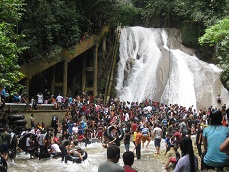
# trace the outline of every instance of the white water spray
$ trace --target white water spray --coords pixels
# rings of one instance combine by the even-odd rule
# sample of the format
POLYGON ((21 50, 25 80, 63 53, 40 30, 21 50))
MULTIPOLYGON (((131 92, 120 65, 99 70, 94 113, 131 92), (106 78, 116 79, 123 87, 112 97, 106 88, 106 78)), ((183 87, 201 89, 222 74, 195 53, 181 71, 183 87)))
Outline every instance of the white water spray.
POLYGON ((167 104, 174 103, 188 107, 192 105, 196 108, 202 108, 211 106, 218 107, 224 104, 224 103, 228 105, 228 93, 221 83, 220 78, 221 70, 214 65, 206 63, 198 59, 192 50, 185 47, 181 44, 180 32, 176 29, 160 29, 136 27, 129 27, 121 30, 120 43, 120 60, 118 64, 117 82, 116 89, 119 97, 121 101, 136 101, 140 102, 146 99, 150 99, 155 101, 159 101, 167 104), (217 95, 221 95, 223 104, 219 105, 216 100, 217 95))

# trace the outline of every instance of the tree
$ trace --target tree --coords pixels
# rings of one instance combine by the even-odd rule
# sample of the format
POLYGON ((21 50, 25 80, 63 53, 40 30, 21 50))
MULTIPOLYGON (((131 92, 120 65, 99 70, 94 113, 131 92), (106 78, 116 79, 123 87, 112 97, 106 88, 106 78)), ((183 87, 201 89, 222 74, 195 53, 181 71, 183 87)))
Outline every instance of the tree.
POLYGON ((221 1, 215 0, 196 0, 195 2, 192 0, 174 0, 174 10, 176 13, 176 14, 192 21, 195 22, 203 23, 203 24, 205 27, 212 26, 217 20, 223 18, 221 17, 227 16, 229 12, 228 9, 229 5, 229 1, 227 0, 219 0, 221 1))
POLYGON ((78 19, 79 15, 79 10, 77 9, 76 2, 73 0, 65 1, 67 0, 42 0, 38 1, 34 0, 26 0, 25 13, 22 20, 19 24, 19 32, 27 36, 20 42, 21 45, 29 47, 23 54, 20 58, 21 63, 28 62, 35 62, 41 60, 48 60, 48 58, 53 58, 57 53, 61 51, 61 48, 66 47, 70 47, 76 44, 80 37, 80 31, 78 19))
POLYGON ((100 30, 104 23, 111 22, 112 15, 115 15, 114 12, 117 8, 116 7, 117 2, 110 0, 43 0, 25 0, 26 4, 25 9, 26 10, 21 22, 19 24, 19 33, 22 33, 27 36, 20 43, 21 45, 29 47, 23 54, 20 58, 21 64, 28 62, 36 62, 36 61, 52 59, 56 54, 60 52, 62 48, 70 48, 79 42, 81 38, 85 33, 92 34, 96 33, 100 30))
POLYGON ((17 45, 17 41, 19 41, 20 40, 22 36, 17 34, 16 30, 17 22, 21 19, 24 5, 23 0, 13 0, 15 1, 7 0, 3 0, 1 1, 0 2, 0 22, 1 20, 0 27, 0 87, 5 87, 10 90, 13 86, 15 90, 21 88, 21 84, 15 84, 22 78, 23 74, 19 72, 18 58, 19 54, 27 47, 21 47, 17 45))
POLYGON ((201 45, 205 44, 209 44, 211 46, 216 46, 217 58, 219 61, 219 65, 222 67, 223 71, 222 76, 222 80, 226 88, 229 89, 229 53, 228 55, 229 49, 229 17, 226 17, 214 25, 210 27, 205 30, 205 34, 201 37, 200 36, 199 41, 201 45))

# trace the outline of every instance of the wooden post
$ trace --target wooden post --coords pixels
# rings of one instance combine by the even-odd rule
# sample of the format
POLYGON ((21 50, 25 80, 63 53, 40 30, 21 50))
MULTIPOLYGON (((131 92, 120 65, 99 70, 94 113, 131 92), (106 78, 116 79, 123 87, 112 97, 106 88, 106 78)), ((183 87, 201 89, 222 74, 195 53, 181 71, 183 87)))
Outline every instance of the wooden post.
POLYGON ((97 94, 98 88, 98 50, 99 44, 97 43, 95 44, 94 53, 94 75, 93 90, 93 95, 96 96, 97 96, 98 92, 97 94))
POLYGON ((67 89, 68 75, 68 62, 65 61, 63 64, 63 96, 64 98, 67 94, 67 89))
POLYGON ((104 59, 105 57, 107 52, 106 43, 106 36, 105 36, 102 41, 102 55, 104 59))
POLYGON ((85 55, 83 59, 83 63, 82 72, 82 90, 80 91, 84 91, 86 88, 86 62, 87 58, 86 60, 87 56, 85 55))
POLYGON ((51 83, 51 95, 54 95, 55 91, 55 65, 54 65, 51 70, 52 70, 51 83))

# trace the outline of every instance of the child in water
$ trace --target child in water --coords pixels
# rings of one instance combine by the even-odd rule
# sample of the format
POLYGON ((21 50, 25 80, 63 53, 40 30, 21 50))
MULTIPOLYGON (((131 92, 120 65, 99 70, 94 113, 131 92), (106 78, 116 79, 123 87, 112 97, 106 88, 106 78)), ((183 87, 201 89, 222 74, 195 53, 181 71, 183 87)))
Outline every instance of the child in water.
POLYGON ((176 150, 179 148, 175 147, 174 148, 175 157, 168 158, 170 159, 168 161, 165 165, 165 169, 168 171, 170 171, 169 165, 171 161, 172 164, 174 164, 174 167, 180 158, 180 153, 176 150))

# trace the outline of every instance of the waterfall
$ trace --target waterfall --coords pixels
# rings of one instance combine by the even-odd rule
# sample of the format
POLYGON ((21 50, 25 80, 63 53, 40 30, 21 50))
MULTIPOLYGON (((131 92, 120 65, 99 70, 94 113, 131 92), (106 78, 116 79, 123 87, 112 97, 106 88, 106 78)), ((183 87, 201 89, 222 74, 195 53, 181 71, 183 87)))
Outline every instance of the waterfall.
POLYGON ((211 106, 216 107, 221 107, 224 103, 228 105, 228 93, 221 83, 220 78, 221 69, 212 64, 209 64, 198 59, 195 55, 193 50, 182 45, 180 30, 174 29, 161 29, 137 27, 126 27, 121 30, 119 56, 120 54, 120 61, 118 62, 117 83, 116 87, 117 95, 121 101, 140 102, 146 99, 157 101, 168 104, 176 104, 188 107, 192 105, 196 108, 206 108, 211 106), (221 105, 217 104, 216 96, 221 94, 222 101, 221 105))

